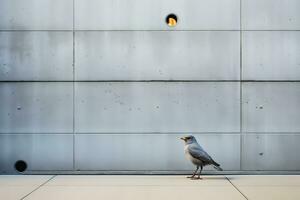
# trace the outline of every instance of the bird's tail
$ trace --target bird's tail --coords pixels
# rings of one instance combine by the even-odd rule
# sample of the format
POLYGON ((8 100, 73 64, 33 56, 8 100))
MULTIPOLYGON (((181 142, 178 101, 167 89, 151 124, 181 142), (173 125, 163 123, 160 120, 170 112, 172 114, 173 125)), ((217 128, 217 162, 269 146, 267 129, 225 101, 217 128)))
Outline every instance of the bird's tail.
POLYGON ((214 168, 219 171, 223 171, 223 169, 219 166, 221 165, 216 162, 214 160, 213 163, 212 163, 214 168))
POLYGON ((215 166, 213 166, 216 170, 220 171, 224 171, 223 170, 221 167, 213 165, 215 166))

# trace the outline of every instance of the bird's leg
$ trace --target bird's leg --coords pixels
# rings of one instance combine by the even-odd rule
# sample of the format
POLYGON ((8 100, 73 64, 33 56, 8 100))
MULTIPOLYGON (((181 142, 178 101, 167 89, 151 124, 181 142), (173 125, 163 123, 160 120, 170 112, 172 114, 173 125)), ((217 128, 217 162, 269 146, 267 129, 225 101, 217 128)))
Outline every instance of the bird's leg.
POLYGON ((201 178, 200 177, 203 167, 201 164, 200 168, 201 166, 200 171, 198 175, 198 179, 203 179, 201 178))
POLYGON ((196 174, 199 168, 199 167, 198 165, 192 176, 188 176, 187 178, 194 178, 194 177, 196 174))

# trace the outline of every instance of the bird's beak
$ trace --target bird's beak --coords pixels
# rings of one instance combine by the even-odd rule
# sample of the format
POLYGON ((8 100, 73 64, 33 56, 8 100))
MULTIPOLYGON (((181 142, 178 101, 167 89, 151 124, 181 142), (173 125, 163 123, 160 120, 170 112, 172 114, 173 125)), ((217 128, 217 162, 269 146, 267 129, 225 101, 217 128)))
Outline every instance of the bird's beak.
POLYGON ((186 138, 182 137, 180 139, 185 141, 185 139, 186 138))

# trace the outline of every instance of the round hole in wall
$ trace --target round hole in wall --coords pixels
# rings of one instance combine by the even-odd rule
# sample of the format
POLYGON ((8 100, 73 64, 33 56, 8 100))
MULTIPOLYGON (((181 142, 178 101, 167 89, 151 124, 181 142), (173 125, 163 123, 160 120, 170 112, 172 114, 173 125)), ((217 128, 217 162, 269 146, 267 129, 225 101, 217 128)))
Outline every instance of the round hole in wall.
POLYGON ((17 160, 19 161, 16 161, 15 165, 15 169, 19 172, 24 172, 27 168, 27 163, 26 162, 22 160, 17 160))
POLYGON ((168 16, 167 14, 166 21, 167 25, 170 27, 175 27, 177 24, 177 20, 178 22, 177 16, 174 14, 169 14, 168 16))

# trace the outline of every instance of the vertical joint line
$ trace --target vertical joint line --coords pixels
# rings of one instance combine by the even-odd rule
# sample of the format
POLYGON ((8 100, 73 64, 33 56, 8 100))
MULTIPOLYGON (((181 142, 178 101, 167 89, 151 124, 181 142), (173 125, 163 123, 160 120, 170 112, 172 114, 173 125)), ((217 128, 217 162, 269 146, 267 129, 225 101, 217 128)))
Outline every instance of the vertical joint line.
POLYGON ((242 113, 243 115, 243 108, 242 110, 243 103, 242 86, 242 82, 243 76, 242 78, 243 73, 242 62, 243 64, 242 55, 242 36, 242 0, 240 0, 240 170, 242 170, 242 166, 243 148, 243 118, 242 113))
POLYGON ((73 0, 73 25, 72 23, 73 28, 72 32, 73 36, 73 64, 72 62, 73 68, 73 80, 72 84, 73 92, 73 124, 73 156, 73 170, 75 170, 75 0, 73 0))

